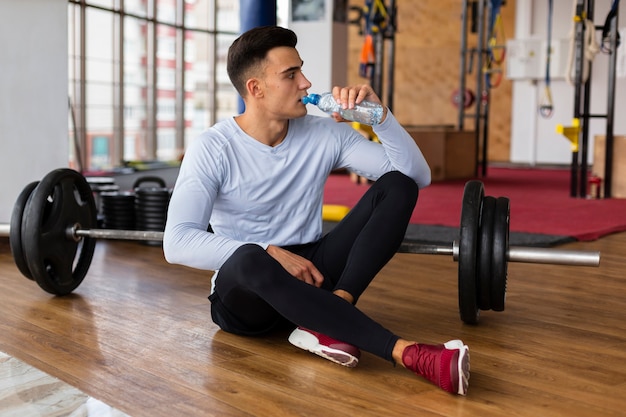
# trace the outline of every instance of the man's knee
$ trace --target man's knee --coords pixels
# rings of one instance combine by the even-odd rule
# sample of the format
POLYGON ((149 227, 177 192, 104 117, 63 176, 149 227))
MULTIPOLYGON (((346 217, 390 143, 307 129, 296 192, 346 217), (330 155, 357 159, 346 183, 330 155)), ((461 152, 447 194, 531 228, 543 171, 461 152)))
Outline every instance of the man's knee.
POLYGON ((273 258, 260 246, 256 244, 245 244, 238 248, 222 266, 219 272, 219 279, 228 279, 255 292, 264 286, 271 286, 276 285, 276 280, 282 268, 278 262, 273 258))
POLYGON ((410 206, 414 206, 418 198, 419 190, 417 183, 413 179, 398 171, 392 171, 381 176, 377 182, 381 182, 381 185, 386 189, 388 193, 392 193, 395 197, 399 199, 399 203, 403 201, 410 206))
POLYGON ((220 269, 220 274, 249 275, 259 270, 260 266, 269 258, 270 258, 266 251, 260 246, 255 244, 244 244, 236 250, 222 266, 220 269))

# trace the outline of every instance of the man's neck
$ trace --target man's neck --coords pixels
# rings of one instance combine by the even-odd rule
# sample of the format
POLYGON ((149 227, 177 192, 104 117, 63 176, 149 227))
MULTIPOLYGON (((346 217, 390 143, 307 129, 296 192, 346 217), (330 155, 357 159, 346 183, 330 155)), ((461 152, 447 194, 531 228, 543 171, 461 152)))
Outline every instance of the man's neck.
POLYGON ((274 147, 282 143, 287 134, 289 124, 289 120, 271 120, 261 117, 256 117, 247 113, 242 114, 242 115, 235 117, 235 121, 244 132, 254 139, 270 147, 274 147))

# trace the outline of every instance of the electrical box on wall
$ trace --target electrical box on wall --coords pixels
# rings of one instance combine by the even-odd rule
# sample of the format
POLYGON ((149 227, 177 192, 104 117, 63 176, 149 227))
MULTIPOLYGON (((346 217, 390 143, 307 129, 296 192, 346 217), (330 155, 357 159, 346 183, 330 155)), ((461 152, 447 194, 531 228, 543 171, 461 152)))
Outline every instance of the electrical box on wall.
MULTIPOLYGON (((515 80, 541 80, 545 79, 547 56, 547 41, 539 39, 513 39, 507 41, 507 52, 506 75, 508 79, 515 80)), ((563 79, 568 69, 570 43, 568 39, 560 39, 551 41, 550 70, 550 77, 553 79, 563 79)))
POLYGON ((545 68, 542 68, 542 41, 538 39, 512 39, 507 41, 506 70, 506 75, 508 79, 515 80, 529 80, 542 78, 542 73, 545 73, 545 68))

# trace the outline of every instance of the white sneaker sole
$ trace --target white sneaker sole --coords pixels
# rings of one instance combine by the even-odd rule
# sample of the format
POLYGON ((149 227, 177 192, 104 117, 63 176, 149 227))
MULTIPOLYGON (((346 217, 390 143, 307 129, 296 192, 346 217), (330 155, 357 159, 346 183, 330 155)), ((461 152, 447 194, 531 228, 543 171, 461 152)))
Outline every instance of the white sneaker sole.
POLYGON ((459 377, 457 390, 457 394, 465 396, 468 390, 470 374, 470 358, 468 346, 463 344, 462 340, 450 340, 443 345, 450 350, 459 349, 459 355, 457 365, 457 369, 459 377))
POLYGON ((315 354, 328 360, 346 367, 356 367, 359 359, 345 351, 336 349, 321 345, 316 337, 312 334, 297 328, 291 333, 288 339, 291 344, 297 347, 315 354))

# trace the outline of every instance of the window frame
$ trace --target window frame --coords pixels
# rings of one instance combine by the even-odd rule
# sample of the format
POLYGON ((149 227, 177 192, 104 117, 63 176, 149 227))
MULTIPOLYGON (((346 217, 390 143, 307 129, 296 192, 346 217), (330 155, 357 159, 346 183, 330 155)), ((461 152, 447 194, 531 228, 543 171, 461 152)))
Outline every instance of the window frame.
MULTIPOLYGON (((70 106, 69 135, 74 142, 70 156, 70 165, 81 171, 90 171, 92 167, 89 142, 92 135, 111 135, 110 157, 112 169, 125 165, 124 156, 129 146, 137 146, 136 141, 143 141, 144 151, 137 160, 144 161, 164 160, 158 156, 172 154, 158 148, 160 121, 165 121, 164 135, 171 137, 171 128, 175 130, 174 151, 181 155, 169 155, 170 159, 179 159, 184 151, 190 138, 185 138, 189 122, 187 111, 193 108, 188 101, 194 99, 186 87, 186 78, 190 70, 187 52, 187 39, 197 33, 205 38, 208 69, 206 84, 208 90, 199 92, 207 95, 207 127, 215 123, 225 111, 219 109, 219 98, 229 94, 228 86, 215 75, 225 72, 223 58, 218 56, 218 37, 223 36, 237 37, 239 30, 218 30, 218 17, 220 4, 225 5, 224 0, 202 0, 203 9, 206 27, 195 26, 196 16, 188 16, 191 9, 189 0, 152 0, 126 1, 133 10, 127 10, 124 0, 68 0, 69 73, 68 90, 70 106), (91 132, 88 115, 93 111, 88 105, 88 37, 86 28, 89 11, 111 12, 113 21, 112 58, 112 106, 108 111, 112 112, 111 132, 91 132), (145 118, 140 129, 143 136, 131 140, 129 134, 137 132, 136 123, 127 130, 126 117, 136 113, 126 104, 125 45, 125 31, 127 19, 134 19, 145 26, 145 102, 145 111, 138 112, 145 118), (171 105, 164 106, 170 111, 169 115, 158 115, 159 108, 163 108, 164 99, 160 96, 166 90, 173 96, 175 120, 171 121, 171 105), (175 20, 168 12, 166 21, 159 20, 158 6, 160 2, 172 4, 175 11, 175 20), (167 43, 167 54, 163 55, 163 48, 159 49, 159 29, 175 33, 162 41, 167 43), (166 88, 159 81, 159 68, 170 77, 166 88), (170 61, 171 71, 159 66, 164 60, 170 61), (145 13, 139 9, 138 5, 145 5, 145 13), (193 25, 185 25, 188 20, 193 25)), ((239 9, 231 1, 225 8, 239 9)), ((230 85, 235 101, 237 96, 235 90, 230 85)))

